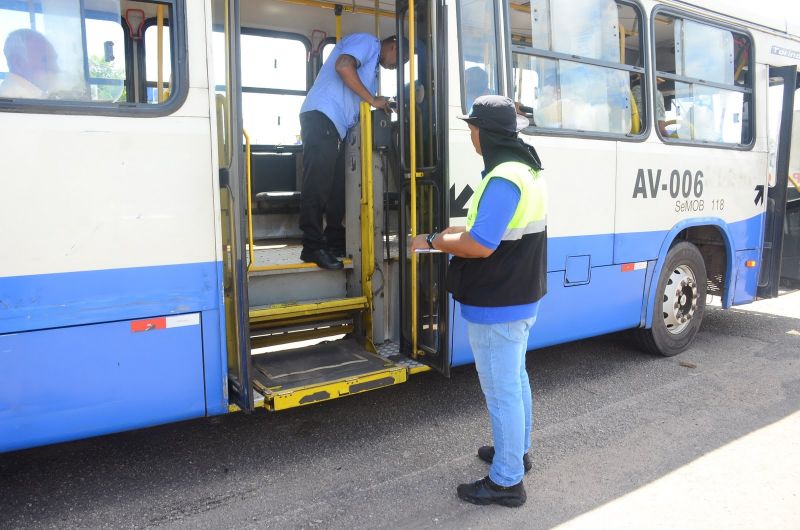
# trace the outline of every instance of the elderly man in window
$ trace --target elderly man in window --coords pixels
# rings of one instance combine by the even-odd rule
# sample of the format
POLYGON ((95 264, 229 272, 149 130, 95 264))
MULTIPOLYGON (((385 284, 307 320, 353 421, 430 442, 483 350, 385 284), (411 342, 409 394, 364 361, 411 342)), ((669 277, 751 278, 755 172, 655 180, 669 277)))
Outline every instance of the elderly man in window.
POLYGON ((3 51, 7 61, 9 69, 7 76, 0 86, 0 97, 14 98, 43 99, 48 97, 48 91, 58 70, 58 59, 54 46, 41 34, 31 29, 19 29, 10 33, 5 42, 3 51))

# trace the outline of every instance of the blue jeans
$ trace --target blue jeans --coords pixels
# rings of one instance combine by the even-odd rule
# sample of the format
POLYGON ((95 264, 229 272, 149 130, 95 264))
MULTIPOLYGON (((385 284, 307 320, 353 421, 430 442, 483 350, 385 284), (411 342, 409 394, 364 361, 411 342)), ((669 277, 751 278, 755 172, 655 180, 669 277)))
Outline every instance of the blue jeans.
POLYGON ((503 486, 512 486, 521 482, 524 474, 523 455, 530 450, 532 425, 532 401, 530 384, 525 365, 525 358, 529 333, 536 319, 535 315, 533 318, 497 324, 479 324, 467 322, 469 341, 473 352, 481 386, 485 397, 491 422, 495 453, 489 476, 494 483, 503 486))

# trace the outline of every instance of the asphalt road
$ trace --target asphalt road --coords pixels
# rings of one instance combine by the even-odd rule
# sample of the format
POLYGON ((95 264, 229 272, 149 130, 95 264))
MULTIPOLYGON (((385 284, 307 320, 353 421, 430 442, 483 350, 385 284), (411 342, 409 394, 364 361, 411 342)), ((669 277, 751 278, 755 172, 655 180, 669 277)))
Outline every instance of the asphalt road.
MULTIPOLYGON (((471 506, 457 500, 455 485, 484 476, 487 467, 475 457, 476 448, 490 440, 488 421, 474 368, 456 369, 449 380, 433 374, 418 375, 403 385, 280 414, 259 413, 187 422, 71 443, 0 455, 0 528, 234 528, 546 528, 583 521, 584 527, 598 527, 585 517, 645 491, 671 477, 670 492, 687 494, 657 514, 647 512, 648 499, 633 526, 671 526, 671 515, 690 508, 701 515, 697 527, 713 528, 716 503, 694 494, 711 475, 716 478, 713 488, 748 493, 749 480, 726 481, 733 465, 706 458, 734 447, 772 425, 779 430, 800 408, 800 299, 797 292, 783 301, 791 309, 783 315, 710 309, 692 350, 673 358, 658 358, 639 352, 625 335, 614 335, 531 352, 527 364, 534 389, 535 424, 532 473, 525 479, 529 502, 520 509, 471 506), (707 466, 684 479, 699 461, 707 466)), ((769 501, 721 508, 767 519, 781 509, 780 527, 800 528, 800 479, 776 484, 790 504, 774 505, 769 501)), ((783 445, 774 448, 796 465, 800 448, 797 437, 783 436, 783 445)), ((769 455, 772 434, 752 441, 769 455)), ((773 484, 767 473, 761 483, 773 484)))

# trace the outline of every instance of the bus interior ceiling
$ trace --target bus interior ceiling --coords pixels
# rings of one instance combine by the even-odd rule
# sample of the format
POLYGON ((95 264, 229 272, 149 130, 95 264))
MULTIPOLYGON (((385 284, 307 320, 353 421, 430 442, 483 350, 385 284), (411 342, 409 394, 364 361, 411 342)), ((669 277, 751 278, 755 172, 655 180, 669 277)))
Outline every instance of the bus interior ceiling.
MULTIPOLYGON (((357 124, 345 139, 345 207, 346 247, 342 270, 327 270, 301 260, 302 234, 298 225, 303 186, 303 149, 300 133, 299 111, 308 90, 335 42, 337 23, 333 3, 284 0, 242 0, 240 14, 243 127, 250 138, 250 207, 245 222, 252 226, 246 246, 249 254, 247 279, 250 314, 251 375, 256 393, 263 395, 266 408, 277 410, 406 381, 407 373, 426 370, 425 366, 399 354, 400 320, 398 256, 398 191, 401 185, 396 169, 397 123, 373 111, 373 219, 372 244, 364 242, 361 164, 361 130, 357 124), (367 281, 361 269, 373 260, 375 269, 367 281), (365 291, 370 280, 373 297, 365 291)), ((376 34, 379 39, 396 34, 395 2, 362 1, 345 3, 341 18, 342 36, 357 32, 376 34), (373 15, 377 3, 379 16, 373 15)), ((380 95, 396 96, 398 82, 395 71, 380 69, 380 95)), ((214 27, 222 27, 223 1, 214 0, 214 27)))

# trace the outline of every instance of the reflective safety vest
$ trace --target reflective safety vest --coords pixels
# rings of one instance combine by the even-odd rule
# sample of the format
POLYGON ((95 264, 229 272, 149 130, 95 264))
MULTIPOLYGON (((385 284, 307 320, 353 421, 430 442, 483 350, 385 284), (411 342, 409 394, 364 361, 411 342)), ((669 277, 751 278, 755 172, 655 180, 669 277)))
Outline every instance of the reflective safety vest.
POLYGON ((448 268, 447 287, 456 301, 477 307, 500 307, 527 304, 539 301, 546 293, 547 247, 547 193, 545 183, 539 172, 520 162, 505 162, 495 167, 483 178, 474 195, 467 216, 466 229, 470 230, 474 224, 480 205, 482 195, 492 178, 503 178, 515 184, 520 189, 520 198, 513 216, 496 250, 488 258, 467 258, 453 257, 448 268))

